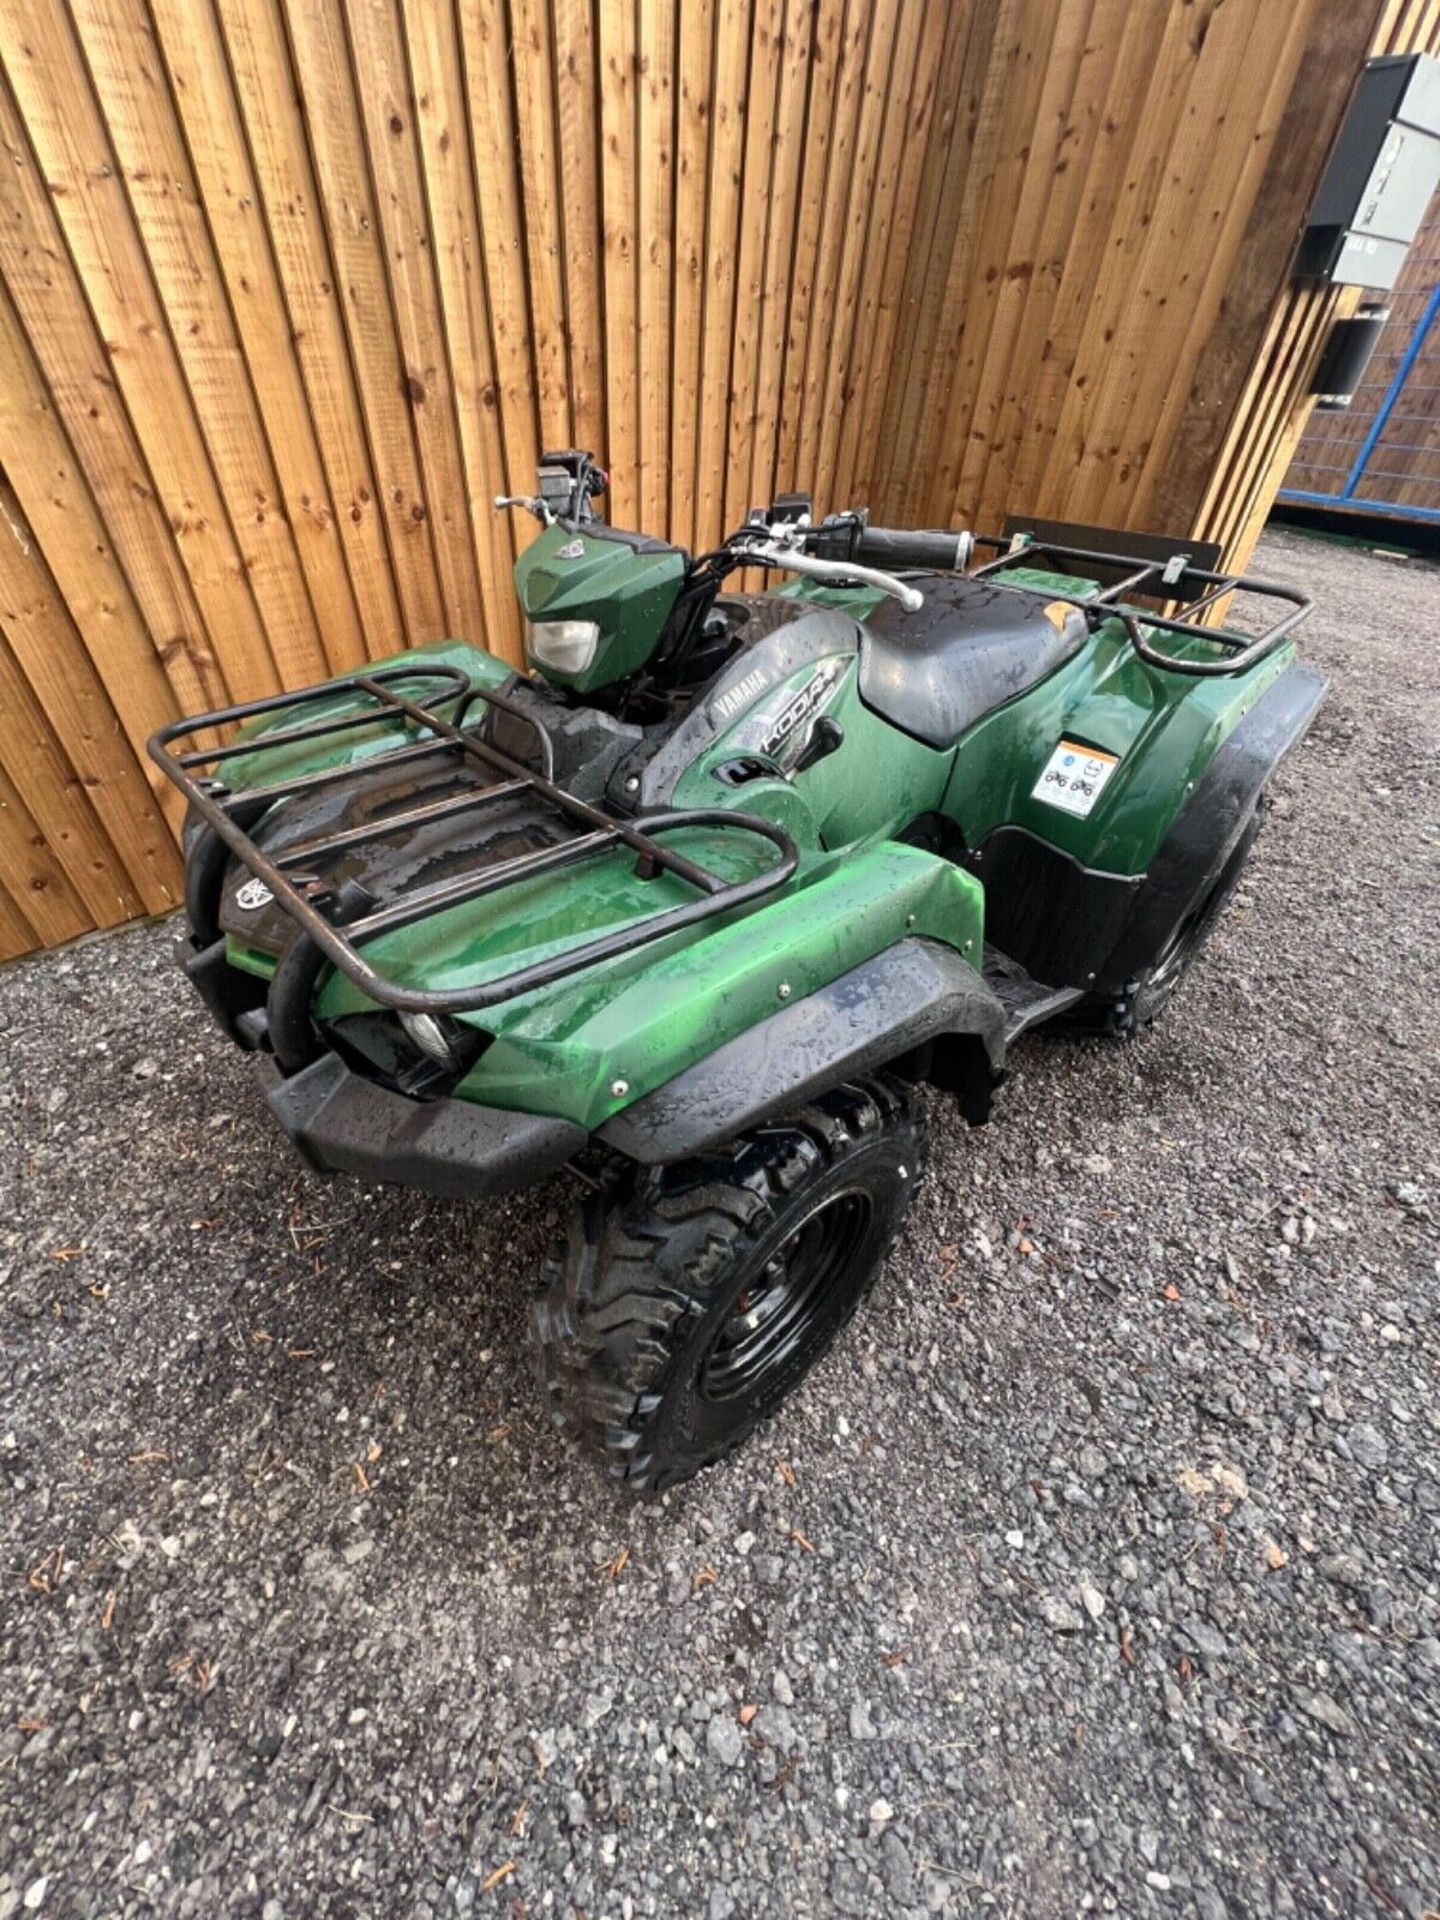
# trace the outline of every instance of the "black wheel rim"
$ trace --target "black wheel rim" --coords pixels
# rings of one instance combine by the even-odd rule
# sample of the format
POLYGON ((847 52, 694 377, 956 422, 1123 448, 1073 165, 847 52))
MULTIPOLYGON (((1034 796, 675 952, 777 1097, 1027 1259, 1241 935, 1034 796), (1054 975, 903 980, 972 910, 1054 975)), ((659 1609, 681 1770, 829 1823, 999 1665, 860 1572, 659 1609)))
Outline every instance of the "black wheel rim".
POLYGON ((755 1395, 807 1347, 827 1322, 828 1310, 838 1296, 837 1283, 864 1243, 873 1210, 868 1195, 852 1189, 830 1196, 798 1225, 738 1293, 730 1313, 722 1323, 701 1364, 697 1384, 701 1397, 712 1402, 730 1402, 755 1395))
POLYGON ((1208 901, 1185 919, 1171 936, 1152 967, 1146 983, 1152 994, 1167 994, 1178 982, 1194 949, 1213 915, 1212 902, 1208 901))
POLYGON ((1253 830, 1244 835, 1228 859, 1215 885, 1195 909, 1183 919, 1156 959, 1146 982, 1149 995, 1159 998, 1169 994, 1179 982, 1192 958, 1209 935, 1222 909, 1236 887, 1254 836, 1253 830))

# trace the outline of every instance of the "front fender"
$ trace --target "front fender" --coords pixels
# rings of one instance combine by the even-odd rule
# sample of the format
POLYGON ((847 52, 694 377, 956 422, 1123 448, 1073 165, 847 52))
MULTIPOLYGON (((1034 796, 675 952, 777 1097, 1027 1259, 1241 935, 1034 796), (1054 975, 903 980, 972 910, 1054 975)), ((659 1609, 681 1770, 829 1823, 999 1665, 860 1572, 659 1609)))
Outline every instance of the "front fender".
POLYGON ((884 841, 863 849, 807 855, 794 879, 770 900, 685 938, 631 955, 495 1008, 480 1021, 494 1038, 457 1093, 483 1104, 569 1118, 594 1133, 620 1113, 784 1010, 796 1008, 849 972, 911 938, 935 942, 953 952, 956 964, 978 975, 983 946, 983 895, 977 880, 949 862, 913 846, 884 841))
POLYGON ((598 1133, 601 1141, 643 1164, 655 1164, 699 1153, 803 1103, 838 1083, 873 1070, 946 1034, 972 1034, 982 1043, 992 1076, 998 1075, 1004 1052, 1005 1012, 994 992, 960 954, 936 941, 908 937, 798 1002, 780 1009, 613 1117, 598 1133))

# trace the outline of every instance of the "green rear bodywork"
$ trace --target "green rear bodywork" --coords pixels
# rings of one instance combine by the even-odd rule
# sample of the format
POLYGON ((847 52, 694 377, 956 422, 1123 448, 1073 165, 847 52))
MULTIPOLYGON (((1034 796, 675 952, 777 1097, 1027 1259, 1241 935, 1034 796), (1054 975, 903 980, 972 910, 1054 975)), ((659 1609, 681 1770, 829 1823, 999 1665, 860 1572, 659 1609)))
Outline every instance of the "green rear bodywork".
MULTIPOLYGON (((894 839, 916 816, 939 812, 954 822, 971 848, 1004 823, 1024 827, 1088 867, 1120 875, 1142 874, 1215 750, 1295 653, 1282 643, 1246 674, 1196 680, 1150 667, 1136 656, 1118 622, 1107 622, 1049 678, 986 714, 948 750, 936 750, 900 731, 863 704, 852 651, 823 706, 844 728, 844 747, 798 775, 725 786, 713 771, 743 746, 746 712, 696 756, 675 785, 673 806, 742 809, 784 825, 802 851, 798 872, 778 894, 465 1020, 496 1037, 456 1092, 486 1106, 558 1116, 590 1129, 790 1002, 833 980, 910 934, 946 943, 979 968, 983 947, 984 892, 976 879, 946 859, 894 839), (1062 737, 1118 756, 1119 765, 1088 818, 1073 817, 1031 796, 1046 761, 1062 737)), ((695 897, 668 874, 642 881, 629 854, 612 853, 426 919, 368 943, 366 955, 395 982, 431 990, 474 985, 695 897)), ((554 550, 575 532, 553 527, 524 551, 516 575, 527 618, 589 617, 608 601, 606 678, 613 678, 615 650, 637 649, 680 589, 679 555, 585 538, 589 563, 553 567, 554 550)), ((774 849, 757 837, 692 829, 666 839, 731 879, 771 863, 774 849)), ((321 754, 266 755, 231 772, 255 784, 374 752, 387 743, 379 730, 342 736, 321 754)), ((402 658, 459 665, 490 686, 503 685, 512 671, 482 650, 448 642, 402 658)), ((784 591, 864 620, 878 599, 873 591, 798 586, 784 591)), ((343 975, 330 974, 315 1000, 321 1021, 368 1009, 369 1003, 343 975)), ((1012 575, 1046 593, 1090 593, 1091 582, 1039 571, 1012 575)), ((275 961, 230 939, 232 964, 267 975, 275 961)), ((1215 653, 1209 642, 1167 636, 1167 644, 1215 653)), ((799 690, 816 668, 811 660, 787 683, 799 690)))

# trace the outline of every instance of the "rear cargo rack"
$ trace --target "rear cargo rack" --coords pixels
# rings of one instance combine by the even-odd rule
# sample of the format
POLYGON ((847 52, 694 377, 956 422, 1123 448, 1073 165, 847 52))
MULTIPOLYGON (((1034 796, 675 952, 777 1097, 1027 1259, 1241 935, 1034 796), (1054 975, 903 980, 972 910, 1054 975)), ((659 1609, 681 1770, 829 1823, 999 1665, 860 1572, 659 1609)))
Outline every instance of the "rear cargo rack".
POLYGON ((1182 549, 1166 560, 1076 548, 1046 540, 975 535, 976 546, 1001 550, 998 558, 972 570, 971 577, 986 580, 998 588, 1077 606, 1094 625, 1111 617, 1121 623, 1136 654, 1152 666, 1184 675, 1210 677, 1242 673, 1262 659, 1311 612, 1313 601, 1298 589, 1252 576, 1225 573, 1196 566, 1182 549), (1256 634, 1239 634, 1202 623, 1195 617, 1236 593, 1284 602, 1291 609, 1256 634), (1069 595, 1003 579, 1006 569, 1034 566, 1038 560, 1055 564, 1061 571, 1121 576, 1089 597, 1069 595), (1223 659, 1185 660, 1150 646, 1141 628, 1201 639, 1229 651, 1223 659), (1122 603, 1139 598, 1186 601, 1186 618, 1139 611, 1122 603))
POLYGON ((372 669, 343 679, 190 717, 159 730, 149 742, 150 755, 195 812, 295 922, 298 932, 276 969, 269 994, 270 1036, 282 1064, 307 1052, 311 995, 327 961, 377 1004, 402 1013, 478 1012, 753 901, 781 887, 798 866, 799 852, 786 830, 754 814, 707 808, 623 818, 576 797, 554 782, 554 744, 541 721, 516 702, 448 664, 417 663, 372 669), (620 847, 634 851, 642 880, 668 872, 694 888, 700 897, 479 985, 446 991, 416 991, 387 977, 364 957, 361 945, 389 931, 620 847), (511 799, 524 792, 549 806, 577 830, 568 839, 401 894, 382 904, 352 881, 335 886, 296 870, 361 839, 376 838, 511 799), (403 763, 429 759, 456 762, 489 782, 417 804, 362 827, 340 828, 268 855, 247 830, 276 801, 403 763), (236 791, 209 769, 376 726, 396 727, 398 744, 361 760, 236 791), (664 842, 675 831, 698 827, 761 836, 778 851, 771 866, 744 881, 729 882, 664 842), (464 724, 478 703, 525 723, 537 741, 538 773, 464 724), (225 745, 171 749, 216 729, 287 711, 299 722, 225 745), (305 721, 307 707, 357 693, 367 696, 367 705, 327 719, 305 721))

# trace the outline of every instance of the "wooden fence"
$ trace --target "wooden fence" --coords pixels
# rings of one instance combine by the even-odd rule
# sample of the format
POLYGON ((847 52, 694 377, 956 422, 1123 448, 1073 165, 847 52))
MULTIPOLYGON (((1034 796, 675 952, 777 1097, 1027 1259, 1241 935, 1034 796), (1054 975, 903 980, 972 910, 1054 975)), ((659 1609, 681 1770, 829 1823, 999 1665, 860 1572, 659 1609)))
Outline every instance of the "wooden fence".
POLYGON ((780 486, 812 485, 822 505, 863 502, 885 522, 996 524, 1008 509, 1217 535, 1242 554, 1278 481, 1308 367, 1337 298, 1287 288, 1297 228, 1364 53, 1434 40, 1434 0, 680 0, 5 0, 0 33, 0 957, 175 903, 174 807, 149 776, 142 741, 175 713, 302 683, 440 634, 464 634, 517 656, 508 571, 524 526, 490 511, 495 491, 528 488, 541 445, 591 445, 612 465, 614 520, 705 543, 780 486))

